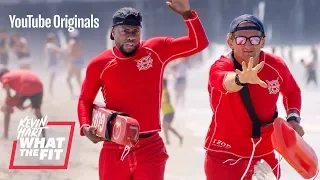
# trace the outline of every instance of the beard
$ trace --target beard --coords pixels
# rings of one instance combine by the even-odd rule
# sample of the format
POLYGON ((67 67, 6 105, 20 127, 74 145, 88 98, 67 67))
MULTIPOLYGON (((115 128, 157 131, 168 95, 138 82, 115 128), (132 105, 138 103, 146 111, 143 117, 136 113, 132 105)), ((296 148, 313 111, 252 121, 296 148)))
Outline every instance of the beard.
POLYGON ((124 45, 122 45, 122 47, 121 45, 119 49, 122 54, 126 57, 131 57, 132 56, 137 52, 138 48, 139 45, 136 45, 134 49, 132 51, 128 52, 124 50, 124 45))

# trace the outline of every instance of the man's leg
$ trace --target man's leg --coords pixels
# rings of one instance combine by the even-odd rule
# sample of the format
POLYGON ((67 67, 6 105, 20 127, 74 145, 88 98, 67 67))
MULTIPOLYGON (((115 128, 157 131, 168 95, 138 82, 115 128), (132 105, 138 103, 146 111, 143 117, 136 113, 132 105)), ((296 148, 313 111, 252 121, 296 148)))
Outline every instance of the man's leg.
POLYGON ((76 78, 76 80, 80 88, 81 88, 82 82, 82 78, 81 73, 82 69, 84 66, 83 62, 80 60, 78 61, 80 62, 75 62, 74 67, 74 74, 76 78))
POLYGON ((311 72, 308 72, 306 85, 310 85, 309 84, 312 79, 312 75, 311 72))
POLYGON ((67 85, 68 85, 72 98, 74 96, 73 87, 71 81, 71 80, 74 75, 74 71, 72 66, 70 64, 68 68, 68 73, 66 81, 67 81, 67 85))
MULTIPOLYGON (((30 98, 31 104, 33 109, 35 109, 35 117, 36 115, 37 119, 39 119, 43 118, 41 110, 42 103, 43 97, 43 92, 41 92, 36 94, 32 96, 30 96, 30 98)), ((45 129, 42 129, 42 137, 46 137, 46 134, 45 129)))
POLYGON ((273 154, 270 154, 262 158, 269 164, 269 165, 273 170, 274 175, 278 178, 276 179, 280 179, 281 175, 281 170, 280 163, 278 159, 276 159, 276 157, 275 153, 271 153, 273 154))
POLYGON ((169 122, 167 122, 168 114, 166 114, 165 116, 164 114, 162 127, 164 132, 166 144, 169 145, 170 144, 168 130, 169 132, 169 122))
POLYGON ((149 179, 156 180, 164 180, 164 175, 166 163, 169 156, 168 155, 164 144, 161 138, 158 134, 157 134, 144 140, 139 140, 143 142, 139 146, 139 142, 138 144, 138 148, 137 150, 133 152, 133 160, 129 163, 136 168, 133 169, 133 180, 145 180, 149 179))
POLYGON ((49 91, 52 96, 53 94, 53 88, 54 90, 53 86, 56 75, 55 72, 51 72, 50 74, 49 87, 49 91))
POLYGON ((312 80, 315 84, 316 87, 317 85, 317 77, 315 69, 313 72, 312 70, 312 80))
POLYGON ((8 139, 8 135, 9 127, 10 117, 12 112, 10 111, 13 111, 12 107, 7 106, 3 106, 2 109, 2 110, 4 114, 4 138, 7 139, 8 139))
POLYGON ((244 172, 245 168, 241 168, 241 171, 239 168, 239 164, 231 165, 228 163, 224 163, 225 160, 211 155, 207 151, 205 158, 205 168, 206 180, 240 180, 241 177, 244 172))
MULTIPOLYGON (((10 106, 8 105, 4 105, 3 109, 2 110, 4 113, 4 138, 8 139, 9 124, 11 115, 14 111, 13 107, 11 105, 13 105, 12 103, 10 106)), ((16 104, 14 103, 14 106, 23 106, 23 104, 27 97, 24 96, 19 99, 18 104, 16 104)))
POLYGON ((180 142, 180 147, 182 145, 183 139, 182 135, 179 133, 178 132, 175 128, 172 127, 172 123, 174 118, 174 113, 170 114, 170 116, 168 122, 169 126, 169 130, 179 138, 180 142))
POLYGON ((122 150, 116 149, 110 149, 102 148, 100 153, 99 162, 99 180, 131 180, 131 173, 129 167, 128 157, 126 157, 123 162, 120 159, 122 154, 122 150))

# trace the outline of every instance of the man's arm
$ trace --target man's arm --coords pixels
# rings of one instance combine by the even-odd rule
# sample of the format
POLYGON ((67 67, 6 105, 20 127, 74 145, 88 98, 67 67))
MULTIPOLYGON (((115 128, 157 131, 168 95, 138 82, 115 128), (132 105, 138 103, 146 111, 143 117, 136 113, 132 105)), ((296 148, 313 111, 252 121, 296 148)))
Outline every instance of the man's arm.
POLYGON ((204 29, 202 25, 196 12, 194 11, 190 12, 183 15, 182 15, 188 29, 188 36, 181 37, 177 38, 171 38, 167 37, 161 39, 163 42, 161 47, 160 52, 162 60, 164 63, 168 63, 171 59, 172 60, 182 57, 187 57, 195 54, 202 51, 204 49, 209 45, 209 41, 208 40, 204 29))
POLYGON ((4 83, 3 88, 5 89, 6 93, 6 99, 5 97, 6 102, 6 106, 10 107, 14 107, 15 106, 20 109, 22 110, 22 105, 20 105, 21 96, 22 95, 17 92, 16 92, 14 96, 12 96, 10 91, 11 91, 10 85, 6 83, 4 83))
POLYGON ((283 96, 283 103, 288 117, 289 116, 294 114, 299 115, 300 115, 301 105, 301 92, 300 88, 288 68, 285 64, 283 64, 282 71, 282 75, 283 81, 280 89, 283 96))
POLYGON ((236 75, 235 71, 234 73, 234 68, 231 63, 223 61, 221 58, 220 60, 218 60, 211 66, 209 76, 209 80, 210 86, 224 93, 232 92, 236 92, 241 90, 242 88, 242 86, 237 85, 235 81, 236 75))
POLYGON ((91 122, 92 114, 93 103, 99 90, 101 86, 100 81, 100 75, 103 67, 101 63, 99 63, 99 61, 94 60, 89 63, 89 64, 87 68, 86 75, 82 85, 80 96, 78 102, 78 117, 80 125, 80 135, 84 137, 83 129, 84 127, 91 126, 91 122))
POLYGON ((11 88, 10 88, 9 84, 5 83, 4 82, 3 88, 5 89, 6 93, 7 99, 11 99, 12 97, 10 91, 11 88))
POLYGON ((280 90, 283 96, 283 103, 286 110, 287 116, 286 118, 290 126, 301 136, 303 136, 305 132, 300 124, 300 120, 301 120, 300 116, 301 104, 301 91, 299 87, 288 68, 284 62, 282 61, 283 64, 280 70, 281 75, 283 79, 283 81, 281 85, 280 90))
POLYGON ((244 87, 242 86, 241 85, 236 83, 237 81, 240 82, 239 78, 235 72, 227 72, 224 79, 223 84, 227 91, 232 92, 237 92, 239 91, 244 87))

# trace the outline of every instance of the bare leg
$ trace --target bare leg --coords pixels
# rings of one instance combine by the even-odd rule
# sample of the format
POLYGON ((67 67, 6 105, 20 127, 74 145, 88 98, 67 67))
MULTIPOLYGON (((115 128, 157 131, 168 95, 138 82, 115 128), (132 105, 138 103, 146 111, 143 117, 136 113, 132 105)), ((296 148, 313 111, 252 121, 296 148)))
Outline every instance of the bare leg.
POLYGON ((50 94, 53 95, 53 83, 55 79, 55 75, 53 72, 50 77, 49 88, 50 94))
POLYGON ((311 80, 312 80, 312 76, 310 72, 308 72, 306 85, 308 86, 311 80))
POLYGON ((67 82, 72 98, 74 94, 73 93, 73 85, 72 87, 71 79, 73 75, 74 74, 73 69, 71 66, 68 71, 67 82))
POLYGON ((7 105, 4 109, 4 138, 7 139, 8 139, 9 123, 11 114, 10 109, 7 105))
POLYGON ((81 88, 82 81, 81 74, 81 69, 77 68, 76 68, 74 72, 74 73, 76 77, 77 82, 80 88, 81 88))
MULTIPOLYGON (((40 109, 35 109, 35 114, 37 118, 37 119, 41 119, 42 118, 42 114, 40 109)), ((42 133, 41 131, 42 135, 42 137, 46 137, 46 134, 45 129, 42 129, 42 133)))
POLYGON ((169 145, 170 144, 168 132, 169 130, 169 123, 165 121, 163 121, 163 127, 165 138, 166 144, 169 145))
POLYGON ((180 142, 180 146, 182 146, 183 141, 183 137, 177 132, 177 130, 172 127, 171 126, 170 124, 169 126, 169 130, 179 138, 180 142))
POLYGON ((313 73, 313 80, 315 84, 316 87, 318 87, 317 79, 317 75, 316 71, 314 72, 313 73))

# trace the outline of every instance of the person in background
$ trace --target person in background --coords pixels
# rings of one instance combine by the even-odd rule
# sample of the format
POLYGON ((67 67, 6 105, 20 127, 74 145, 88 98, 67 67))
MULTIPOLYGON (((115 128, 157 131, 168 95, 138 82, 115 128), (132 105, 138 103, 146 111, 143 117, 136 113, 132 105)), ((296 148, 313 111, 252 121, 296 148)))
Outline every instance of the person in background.
POLYGON ((11 36, 9 44, 12 52, 15 54, 20 69, 31 69, 31 58, 30 47, 26 38, 22 37, 17 33, 16 32, 11 35, 11 36))
POLYGON ((9 62, 8 63, 9 59, 9 49, 8 38, 8 34, 6 30, 2 29, 1 31, 0 29, 0 66, 5 67, 7 67, 9 62))
POLYGON ((163 121, 163 125, 162 125, 164 132, 166 143, 168 146, 170 143, 169 136, 169 132, 171 132, 179 138, 180 144, 182 146, 183 138, 178 132, 175 128, 172 127, 172 122, 174 118, 175 112, 174 108, 171 102, 170 95, 167 85, 167 81, 165 78, 163 81, 162 100, 162 104, 161 108, 162 108, 163 121))
MULTIPOLYGON (((43 84, 39 77, 30 70, 21 69, 17 70, 11 71, 3 67, 0 71, 0 82, 2 83, 3 87, 6 92, 6 104, 0 109, 4 114, 4 138, 8 139, 8 132, 10 119, 11 115, 14 111, 13 108, 16 107, 21 110, 25 110, 26 109, 31 108, 35 110, 35 116, 39 119, 43 118, 41 111, 41 109, 43 98, 43 84), (31 101, 31 105, 24 106, 25 101, 29 99, 31 101), (12 91, 16 94, 12 94, 11 90, 12 91)), ((42 137, 47 137, 44 128, 42 131, 42 137)))
POLYGON ((63 51, 62 49, 58 47, 56 37, 53 33, 49 33, 51 34, 48 34, 47 41, 45 45, 45 53, 47 58, 47 62, 48 70, 50 78, 49 83, 49 91, 52 96, 53 94, 53 87, 54 81, 56 77, 56 74, 59 69, 59 56, 63 51))
POLYGON ((80 31, 76 30, 74 31, 69 33, 70 38, 67 44, 67 63, 68 69, 67 82, 71 95, 72 98, 76 96, 74 92, 74 89, 71 81, 74 76, 75 78, 77 83, 81 88, 82 78, 82 70, 85 66, 85 63, 83 57, 83 49, 82 44, 79 38, 79 32, 80 31))
POLYGON ((306 70, 306 74, 307 80, 306 78, 306 83, 307 87, 311 82, 314 82, 315 85, 318 86, 317 79, 316 63, 317 62, 313 60, 311 61, 305 61, 305 59, 301 59, 300 61, 302 65, 305 69, 306 70))
POLYGON ((189 66, 188 59, 189 58, 180 58, 176 60, 172 67, 173 71, 173 74, 175 79, 175 83, 174 87, 175 91, 175 103, 177 107, 181 105, 183 107, 185 107, 185 94, 187 83, 187 75, 189 66))
POLYGON ((114 111, 125 113, 139 122, 140 128, 139 141, 135 146, 131 147, 125 146, 108 141, 104 141, 99 158, 99 172, 100 180, 163 180, 165 171, 166 163, 169 157, 166 151, 165 145, 159 133, 161 130, 161 119, 160 121, 161 107, 162 83, 164 70, 170 62, 181 57, 185 57, 193 55, 202 51, 208 46, 209 42, 204 29, 196 12, 191 10, 189 0, 173 0, 166 2, 169 8, 176 12, 186 24, 188 35, 179 38, 165 37, 156 37, 145 40, 141 40, 142 17, 139 11, 133 8, 127 7, 119 9, 113 16, 113 27, 110 35, 110 39, 115 41, 115 47, 104 51, 95 57, 89 62, 78 103, 78 116, 80 127, 80 133, 94 143, 102 142, 103 140, 95 134, 96 128, 91 125, 92 121, 92 113, 93 103, 100 88, 107 108, 114 111))

